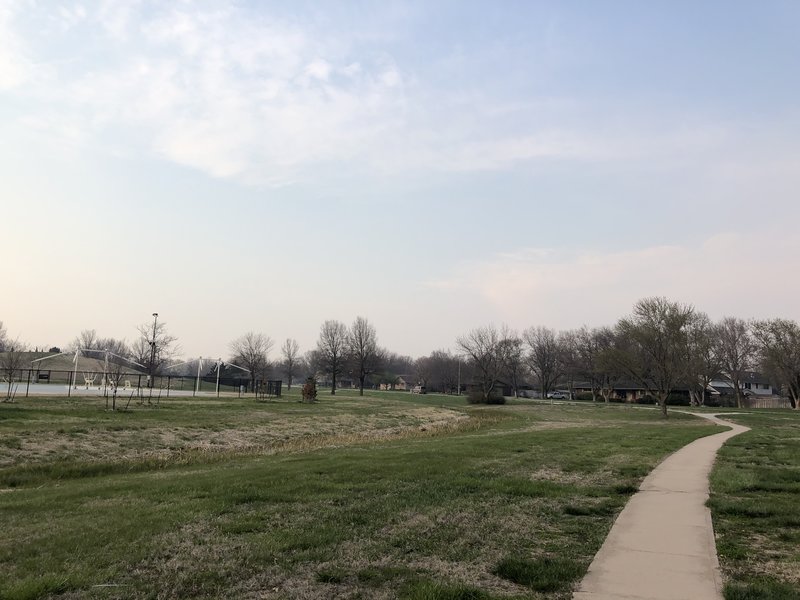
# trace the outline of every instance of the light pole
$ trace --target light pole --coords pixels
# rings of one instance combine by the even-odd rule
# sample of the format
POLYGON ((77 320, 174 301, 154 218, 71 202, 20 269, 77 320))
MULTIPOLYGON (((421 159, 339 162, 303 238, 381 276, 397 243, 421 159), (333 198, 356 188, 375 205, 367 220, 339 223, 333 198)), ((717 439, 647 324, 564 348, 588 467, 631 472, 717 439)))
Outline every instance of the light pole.
POLYGON ((457 388, 457 395, 461 396, 461 357, 462 356, 458 355, 458 367, 457 388))
POLYGON ((149 387, 152 389, 154 383, 155 367, 156 345, 156 339, 157 323, 158 313, 153 313, 154 320, 152 338, 150 342, 151 349, 150 366, 150 376, 149 387))

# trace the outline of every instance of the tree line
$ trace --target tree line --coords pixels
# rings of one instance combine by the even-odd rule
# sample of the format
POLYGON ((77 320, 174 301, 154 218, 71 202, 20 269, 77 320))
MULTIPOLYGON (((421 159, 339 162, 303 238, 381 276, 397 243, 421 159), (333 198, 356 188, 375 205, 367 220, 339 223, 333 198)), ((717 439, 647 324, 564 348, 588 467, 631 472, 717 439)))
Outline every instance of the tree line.
POLYGON ((496 388, 502 383, 508 384, 517 396, 521 380, 535 381, 544 397, 559 383, 572 387, 577 380, 590 389, 593 400, 604 399, 607 403, 620 384, 625 383, 636 387, 655 399, 666 417, 669 396, 680 389, 687 390, 692 405, 703 405, 710 382, 722 378, 729 381, 737 406, 745 406, 747 373, 758 369, 788 395, 792 407, 797 409, 800 398, 800 327, 795 321, 784 319, 748 320, 728 316, 714 323, 707 314, 691 306, 660 297, 638 300, 630 313, 612 326, 559 331, 540 326, 529 328, 520 333, 491 325, 477 328, 458 338, 457 346, 473 367, 473 393, 475 401, 489 403, 501 400, 496 388))
MULTIPOLYGON (((394 353, 379 345, 375 326, 361 315, 349 326, 333 319, 323 322, 315 347, 302 354, 298 342, 288 337, 280 346, 278 359, 270 360, 275 344, 267 334, 250 331, 230 342, 228 362, 247 370, 251 384, 276 376, 286 380, 288 389, 300 377, 326 378, 334 395, 343 378, 356 383, 361 395, 365 388, 394 385, 402 375, 408 384, 418 384, 434 392, 459 393, 468 387, 472 401, 489 403, 503 401, 502 387, 508 387, 516 397, 523 386, 535 385, 544 398, 560 384, 572 388, 577 381, 590 390, 592 400, 609 402, 621 383, 634 385, 654 398, 666 416, 668 398, 678 389, 686 390, 693 405, 703 405, 710 382, 723 376, 729 380, 737 406, 745 406, 745 381, 748 371, 760 370, 789 397, 792 408, 800 407, 800 325, 789 319, 746 320, 729 316, 715 322, 692 306, 660 297, 640 299, 629 314, 610 326, 558 331, 541 325, 520 331, 489 325, 476 328, 456 338, 456 352, 442 349, 417 359, 394 353)), ((138 326, 135 342, 101 337, 93 330, 84 330, 64 348, 68 350, 117 356, 145 367, 152 375, 165 373, 181 350, 162 322, 138 326)), ((9 381, 15 369, 23 368, 17 355, 27 348, 17 339, 11 339, 0 321, 0 367, 9 381)), ((192 359, 173 374, 195 374, 192 359)))

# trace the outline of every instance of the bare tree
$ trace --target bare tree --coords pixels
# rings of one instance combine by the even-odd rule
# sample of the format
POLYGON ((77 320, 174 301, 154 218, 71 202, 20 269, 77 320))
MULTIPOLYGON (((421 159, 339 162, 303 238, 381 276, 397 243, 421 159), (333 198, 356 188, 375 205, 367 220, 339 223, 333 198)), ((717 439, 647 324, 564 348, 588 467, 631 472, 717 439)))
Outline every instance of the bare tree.
POLYGON ((582 371, 581 357, 578 351, 578 345, 577 332, 569 330, 560 332, 557 337, 561 356, 562 376, 565 380, 569 390, 570 398, 574 397, 575 382, 577 378, 581 377, 582 371))
POLYGON ((8 336, 7 331, 4 326, 2 321, 0 321, 0 352, 4 352, 8 343, 8 336))
POLYGON ((537 378, 541 389, 542 398, 546 398, 564 372, 564 368, 562 346, 554 330, 542 326, 525 329, 523 337, 528 347, 527 361, 530 368, 537 378))
POLYGON ((657 399, 663 416, 667 418, 667 401, 670 394, 686 374, 686 363, 687 327, 694 311, 693 307, 669 300, 663 297, 651 297, 638 301, 634 306, 632 315, 621 319, 617 326, 617 332, 624 347, 615 353, 620 370, 633 379, 657 399))
POLYGON ((315 356, 319 368, 325 373, 330 375, 332 379, 331 394, 336 395, 336 381, 338 377, 344 370, 346 364, 348 345, 348 333, 347 328, 343 323, 333 320, 328 320, 322 324, 315 356))
POLYGON ((708 316, 702 312, 695 312, 690 318, 687 328, 687 344, 686 381, 689 387, 690 399, 691 403, 696 406, 704 405, 706 392, 712 380, 720 374, 722 366, 717 349, 715 328, 708 316))
POLYGON ((623 377, 623 372, 620 368, 620 356, 624 356, 624 341, 615 330, 609 327, 602 327, 594 330, 596 353, 594 365, 596 379, 599 381, 601 394, 605 403, 608 404, 613 393, 618 383, 623 377))
POLYGON ((7 387, 5 401, 9 402, 13 400, 15 392, 14 379, 19 375, 26 362, 26 357, 25 353, 27 349, 26 345, 17 339, 11 340, 6 336, 3 342, 3 346, 4 350, 0 354, 0 372, 7 383, 7 387))
POLYGON ((501 332, 501 338, 499 344, 499 349, 502 368, 502 376, 512 388, 512 392, 515 398, 519 397, 519 387, 525 372, 525 366, 523 345, 523 341, 516 332, 504 328, 501 332))
POLYGON ((296 340, 287 338, 281 347, 281 351, 283 358, 283 368, 287 378, 287 389, 291 389, 293 379, 297 372, 299 359, 299 345, 296 340))
POLYGON ((377 343, 377 334, 373 325, 365 318, 358 316, 349 330, 348 343, 348 352, 354 373, 359 382, 359 395, 363 396, 364 385, 367 376, 377 371, 381 365, 383 353, 377 343))
POLYGON ((717 351, 723 370, 728 376, 734 389, 737 407, 745 407, 745 399, 743 387, 743 381, 746 371, 751 370, 756 357, 757 347, 747 322, 735 317, 726 317, 721 320, 716 329, 717 351))
POLYGON ((776 378, 778 382, 786 387, 792 408, 796 409, 800 408, 800 327, 797 322, 785 319, 771 319, 753 323, 753 333, 758 346, 761 365, 776 378))
POLYGON ((251 389, 256 392, 256 383, 259 378, 264 378, 269 365, 268 358, 269 353, 273 346, 273 340, 268 336, 262 333, 248 332, 230 343, 231 357, 231 362, 250 371, 251 389))
POLYGON ((501 336, 495 326, 490 325, 474 329, 457 339, 457 344, 462 353, 468 358, 473 368, 473 380, 478 389, 480 401, 486 403, 500 401, 495 392, 502 370, 502 363, 500 350, 501 336))
POLYGON ((598 362, 601 349, 600 340, 601 339, 600 332, 598 328, 589 329, 586 325, 574 333, 574 341, 579 371, 589 382, 593 401, 596 402, 598 397, 601 393, 602 382, 598 362))
POLYGON ((436 350, 428 356, 421 357, 417 360, 413 371, 418 381, 430 391, 449 393, 456 391, 459 383, 459 370, 464 381, 471 377, 471 372, 467 370, 466 365, 460 365, 461 360, 446 350, 436 350))
POLYGON ((104 352, 108 351, 110 353, 121 357, 128 358, 130 355, 130 350, 126 341, 108 337, 110 338, 99 338, 96 344, 97 350, 104 352))
POLYGON ((80 332, 67 347, 68 351, 73 352, 79 350, 90 350, 98 348, 98 343, 99 339, 95 329, 85 329, 80 332))
POLYGON ((137 327, 139 337, 130 348, 133 360, 140 364, 148 367, 149 382, 147 387, 152 387, 155 382, 155 377, 162 373, 163 368, 169 363, 180 350, 176 343, 177 338, 169 334, 165 322, 152 323, 145 323, 137 327))

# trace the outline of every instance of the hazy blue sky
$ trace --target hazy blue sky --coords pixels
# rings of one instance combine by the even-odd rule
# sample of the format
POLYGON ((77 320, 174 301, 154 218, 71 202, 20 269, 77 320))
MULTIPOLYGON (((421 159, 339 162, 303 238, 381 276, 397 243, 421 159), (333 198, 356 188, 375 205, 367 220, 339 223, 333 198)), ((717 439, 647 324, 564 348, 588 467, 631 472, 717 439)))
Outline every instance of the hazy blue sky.
POLYGON ((454 345, 455 336, 484 323, 565 328, 612 323, 643 296, 662 294, 694 304, 714 316, 800 316, 800 202, 800 2, 279 2, 123 2, 79 3, 0 0, 0 314, 9 332, 33 344, 64 344, 84 327, 103 335, 133 339, 136 327, 157 310, 189 355, 227 355, 227 342, 249 330, 298 339, 304 351, 313 346, 322 320, 369 317, 386 347, 415 355, 454 345))

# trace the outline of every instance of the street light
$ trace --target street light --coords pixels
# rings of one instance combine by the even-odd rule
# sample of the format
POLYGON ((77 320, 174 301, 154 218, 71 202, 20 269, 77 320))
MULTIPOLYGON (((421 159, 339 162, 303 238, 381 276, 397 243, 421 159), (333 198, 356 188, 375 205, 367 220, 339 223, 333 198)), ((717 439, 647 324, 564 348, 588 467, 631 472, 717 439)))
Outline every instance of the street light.
POLYGON ((158 313, 153 313, 152 315, 154 318, 153 330, 152 339, 149 343, 151 347, 150 368, 150 378, 149 385, 152 390, 154 382, 155 368, 156 341, 156 337, 157 323, 158 313))

